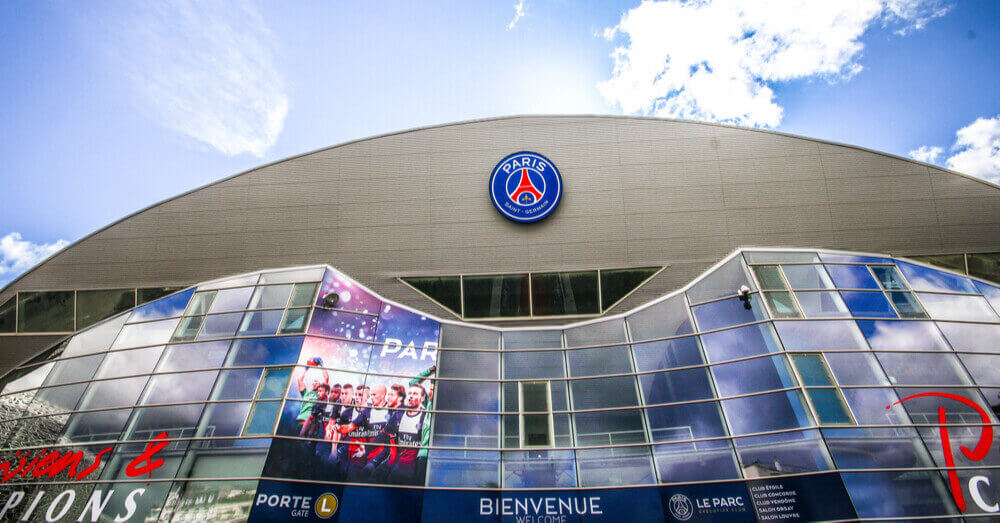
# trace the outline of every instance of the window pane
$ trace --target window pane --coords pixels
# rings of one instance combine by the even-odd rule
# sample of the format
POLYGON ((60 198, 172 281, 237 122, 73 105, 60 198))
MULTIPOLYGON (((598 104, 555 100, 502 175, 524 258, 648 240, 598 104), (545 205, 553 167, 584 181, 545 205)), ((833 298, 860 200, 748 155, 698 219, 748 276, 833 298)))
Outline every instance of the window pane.
POLYGON ((0 333, 12 333, 16 331, 16 307, 17 305, 16 296, 12 296, 0 306, 0 333))
POLYGON ((722 297, 736 295, 740 287, 745 285, 754 290, 755 286, 750 280, 744 266, 742 256, 735 257, 693 285, 687 292, 690 303, 694 304, 722 297))
POLYGON ((222 314, 206 316, 201 329, 196 339, 211 339, 227 337, 232 337, 235 333, 244 313, 230 313, 228 314, 222 314))
POLYGON ((304 337, 280 337, 278 338, 248 339, 236 340, 233 344, 232 357, 229 366, 280 365, 293 364, 297 362, 300 349, 303 343, 304 337))
POLYGON ((732 396, 794 387, 796 384, 783 356, 771 356, 773 357, 758 358, 731 363, 713 366, 712 371, 720 397, 732 396))
POLYGON ((459 277, 455 276, 451 277, 406 277, 401 279, 440 304, 457 314, 461 315, 461 281, 459 277))
POLYGON ((1000 282, 1000 253, 971 253, 967 255, 968 257, 968 271, 970 275, 978 277, 995 282, 1000 282))
POLYGON ((796 318, 801 316, 790 292, 765 292, 764 296, 775 318, 796 318))
POLYGON ((867 345, 856 323, 852 321, 796 321, 792 322, 775 322, 775 326, 785 348, 790 351, 835 351, 867 349, 867 345))
POLYGON ((546 351, 528 352, 504 352, 503 357, 504 372, 503 377, 507 379, 525 379, 558 378, 565 376, 565 366, 562 351, 546 351))
POLYGON ((864 425, 901 424, 908 424, 909 420, 905 411, 896 407, 886 410, 886 406, 891 405, 899 399, 892 389, 879 388, 867 389, 853 389, 842 389, 845 398, 858 423, 864 425))
POLYGON ((784 265, 782 269, 787 280, 792 289, 830 289, 834 288, 833 284, 822 265, 784 265))
POLYGON ((162 432, 166 432, 170 438, 193 437, 196 433, 198 421, 203 409, 204 404, 194 404, 190 405, 179 405, 148 407, 134 409, 134 414, 126 438, 128 440, 151 440, 162 432))
POLYGON ((932 291, 953 292, 976 293, 975 287, 968 278, 963 277, 897 260, 896 264, 914 290, 921 291, 932 291))
POLYGON ((694 439, 718 437, 727 435, 720 407, 718 402, 701 402, 679 405, 659 407, 647 409, 647 413, 652 438, 654 442, 681 441, 694 439))
POLYGON ((955 513, 947 489, 937 472, 915 471, 902 474, 893 471, 886 472, 842 473, 841 476, 860 517, 865 518, 936 516, 955 513))
POLYGON ((804 431, 739 438, 733 440, 739 456, 744 476, 748 478, 768 477, 778 475, 828 470, 831 465, 819 432, 815 430, 804 431))
POLYGON ((825 386, 834 384, 820 354, 798 354, 791 356, 794 362, 804 386, 825 386))
POLYGON ((764 320, 768 318, 763 305, 757 295, 751 295, 749 301, 745 303, 738 298, 732 298, 691 307, 700 332, 764 320))
POLYGON ((755 355, 780 352, 780 348, 775 337, 774 330, 770 324, 759 324, 706 334, 700 337, 709 361, 713 363, 755 355))
POLYGON ((606 310, 634 290, 658 271, 660 267, 648 267, 644 268, 600 270, 601 286, 601 310, 606 310))
POLYGON ((205 318, 204 316, 189 316, 181 319, 177 329, 172 338, 172 341, 190 341, 195 339, 205 318))
POLYGON ((161 373, 212 368, 221 366, 227 353, 230 343, 226 341, 214 341, 185 344, 169 345, 156 371, 161 373))
POLYGON ((812 422, 804 406, 804 402, 797 390, 724 400, 721 402, 727 418, 734 435, 746 434, 811 426, 812 422))
POLYGON ((207 313, 216 295, 217 291, 210 291, 195 293, 187 308, 184 313, 186 315, 198 315, 207 313))
POLYGON ((494 448, 499 447, 499 415, 463 414, 452 414, 440 413, 435 415, 433 426, 433 445, 473 448, 494 448))
POLYGON ((132 412, 131 408, 73 414, 68 422, 66 430, 60 439, 64 442, 80 442, 109 441, 119 439, 122 431, 132 412))
POLYGON ((626 346, 611 347, 588 349, 578 349, 565 351, 571 376, 591 376, 598 375, 632 373, 632 367, 629 352, 626 346))
POLYGON ((92 382, 77 409, 79 410, 98 409, 112 407, 129 407, 135 405, 149 377, 143 376, 131 378, 92 382))
MULTIPOLYGON (((140 305, 145 304, 181 290, 185 287, 171 286, 173 287, 161 287, 141 288, 137 289, 137 304, 140 305)), ((194 291, 192 288, 189 293, 186 293, 188 298, 184 300, 186 306, 187 300, 194 291)), ((180 309, 183 310, 183 305, 180 309)))
MULTIPOLYGON (((285 285, 274 285, 257 287, 249 304, 248 309, 284 308, 287 303, 293 287, 290 283, 285 285)), ((307 303, 311 300, 311 296, 307 303)))
POLYGON ((164 374, 154 375, 150 380, 142 399, 141 404, 145 405, 205 401, 208 397, 218 375, 218 371, 203 371, 172 374, 164 374))
POLYGON ((823 261, 830 263, 864 263, 885 264, 892 263, 891 259, 880 257, 834 253, 821 252, 820 254, 823 261))
POLYGON ((78 333, 70 340, 63 352, 62 357, 68 357, 107 351, 119 333, 126 319, 126 315, 122 315, 87 330, 78 333))
POLYGON ((573 451, 533 450, 531 451, 520 451, 504 452, 502 460, 503 470, 503 488, 571 488, 577 486, 575 460, 573 451))
POLYGON ((634 377, 629 376, 576 380, 570 382, 574 409, 589 409, 622 407, 638 405, 638 399, 636 394, 634 377))
MULTIPOLYGON (((312 320, 309 325, 309 333, 359 340, 372 340, 376 329, 377 318, 372 316, 334 310, 316 309, 312 320)), ((294 311, 308 311, 308 309, 289 309, 289 315, 294 311)), ((301 313, 296 313, 296 316, 301 317, 301 313)))
POLYGON ((151 372, 156 365, 164 348, 160 346, 108 353, 94 378, 110 378, 122 376, 144 374, 151 372))
POLYGON ((849 317, 850 313, 838 293, 832 292, 796 292, 795 295, 804 315, 810 318, 839 317, 849 317))
POLYGON ((787 287, 778 266, 755 266, 752 267, 763 290, 785 290, 787 287))
POLYGON ((740 474, 737 469, 736 457, 729 441, 701 441, 689 443, 678 443, 654 446, 653 451, 661 482, 705 481, 740 478, 740 474))
POLYGON ((853 316, 860 317, 896 318, 897 314, 891 306, 883 293, 879 292, 845 291, 841 291, 841 294, 853 316))
POLYGON ((326 270, 322 267, 314 267, 316 268, 296 269, 283 271, 267 272, 261 274, 259 284, 266 284, 304 282, 317 281, 322 280, 326 270))
POLYGON ((922 293, 917 293, 918 297, 932 318, 946 320, 984 321, 995 322, 1000 321, 986 300, 979 296, 966 296, 922 293))
POLYGON ((274 424, 280 409, 281 403, 277 401, 270 401, 266 402, 255 402, 245 432, 246 435, 256 435, 271 434, 273 431, 274 424))
POLYGON ((527 447, 532 446, 552 446, 551 435, 551 429, 549 425, 549 414, 527 414, 522 416, 524 437, 523 438, 523 446, 527 447))
POLYGON ((135 303, 135 289, 121 289, 117 290, 77 291, 76 316, 76 330, 82 329, 104 319, 134 307, 135 303))
POLYGON ((880 289, 879 285, 875 280, 867 267, 862 265, 825 265, 826 269, 829 273, 836 287, 840 289, 880 289))
POLYGON ((927 318, 926 314, 921 306, 910 292, 888 292, 887 294, 899 314, 901 318, 927 318))
POLYGON ((876 353, 891 383, 901 385, 965 385, 971 383, 967 377, 965 371, 961 369, 958 361, 954 354, 886 353, 876 353))
POLYGON ((538 316, 580 314, 594 314, 600 312, 598 305, 597 278, 597 271, 583 271, 579 272, 547 273, 531 274, 531 285, 533 314, 538 316))
POLYGON ((440 351, 438 357, 438 371, 442 377, 493 379, 499 378, 500 356, 498 352, 452 351, 440 351))
POLYGON ((219 290, 208 312, 212 313, 233 311, 245 309, 254 290, 254 287, 245 287, 241 288, 219 290))
POLYGON ((500 484, 500 453, 492 451, 475 451, 436 449, 430 449, 429 454, 427 476, 427 485, 434 487, 472 487, 497 488, 500 484))
POLYGON ((609 345, 626 342, 625 329, 624 322, 620 319, 611 319, 568 329, 565 332, 567 347, 573 347, 603 345, 609 345))
POLYGON ((810 388, 805 390, 811 401, 820 422, 824 424, 848 424, 852 423, 850 415, 847 411, 845 403, 839 391, 835 389, 816 389, 810 388))
POLYGON ((530 312, 528 278, 527 274, 512 274, 510 275, 473 276, 463 276, 465 316, 472 318, 497 317, 517 317, 528 316, 530 312))
POLYGON ((927 264, 952 270, 964 274, 966 273, 966 262, 964 254, 951 254, 947 255, 910 256, 907 258, 927 264))
POLYGON ((646 447, 626 447, 622 448, 609 448, 576 450, 580 483, 580 487, 643 485, 655 483, 650 454, 650 449, 646 447))
POLYGON ((498 350, 500 345, 500 332, 493 330, 450 324, 441 324, 441 347, 446 348, 472 348, 491 349, 498 350))
POLYGON ((639 375, 642 393, 646 404, 658 404, 679 402, 710 398, 713 397, 710 379, 706 368, 693 368, 660 373, 639 375))
POLYGON ((135 347, 146 346, 161 345, 169 342, 180 320, 179 318, 127 325, 123 328, 112 346, 112 350, 117 350, 135 347))
POLYGON ((893 266, 871 266, 871 270, 882 287, 887 290, 909 290, 897 269, 893 266))
POLYGON ((45 383, 45 386, 49 386, 81 381, 91 380, 97 369, 104 357, 103 353, 95 355, 65 360, 56 362, 45 383))
POLYGON ((52 291, 50 292, 19 292, 18 297, 18 310, 17 314, 18 332, 70 332, 74 330, 74 291, 52 291))
POLYGON ((838 383, 845 386, 860 385, 885 385, 889 384, 873 355, 865 353, 827 353, 825 356, 838 383))
POLYGON ((907 321, 857 321, 858 325, 871 346, 872 350, 947 350, 948 346, 944 339, 933 323, 929 322, 907 321))
POLYGON ((940 322, 936 324, 943 333, 954 349, 958 351, 990 352, 1000 354, 1000 325, 967 324, 946 322, 940 322))
POLYGON ((562 331, 558 330, 541 330, 537 331, 505 331, 502 335, 503 350, 528 349, 555 348, 562 348, 562 331))
POLYGON ((280 309, 275 310, 248 312, 243 317, 238 333, 239 336, 250 336, 271 335, 276 333, 285 311, 280 309))
POLYGON ((221 371, 213 393, 211 397, 214 400, 252 399, 257 391, 259 379, 262 373, 262 369, 233 369, 221 371))
POLYGON ((676 339, 638 344, 632 346, 637 371, 659 370, 705 363, 699 346, 697 335, 676 339))
POLYGON ((306 308, 300 309, 288 309, 282 322, 279 333, 284 334, 288 334, 301 333, 305 332, 310 309, 306 308))
POLYGON ((436 383, 438 390, 436 408, 442 410, 494 412, 499 411, 499 384, 495 382, 483 382, 440 380, 436 383))
POLYGON ((629 315, 626 319, 633 340, 640 341, 689 334, 694 332, 686 303, 683 295, 677 295, 629 315))
POLYGON ((288 307, 307 307, 311 305, 317 290, 318 284, 312 283, 307 284, 296 284, 293 289, 292 295, 288 303, 288 307))

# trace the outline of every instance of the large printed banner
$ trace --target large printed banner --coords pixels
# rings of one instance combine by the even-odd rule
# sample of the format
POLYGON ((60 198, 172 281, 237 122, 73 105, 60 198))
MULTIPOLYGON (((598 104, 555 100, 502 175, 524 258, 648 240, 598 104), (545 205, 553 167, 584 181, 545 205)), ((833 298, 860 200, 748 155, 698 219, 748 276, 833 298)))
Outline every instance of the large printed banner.
POLYGON ((343 295, 336 309, 316 309, 295 370, 286 397, 286 403, 279 421, 277 434, 298 439, 275 438, 265 466, 264 476, 396 485, 424 485, 428 446, 430 441, 431 416, 427 411, 432 406, 440 324, 419 314, 388 304, 382 304, 358 287, 349 288, 335 279, 324 283, 323 289, 333 289, 343 295), (357 305, 350 310, 340 310, 340 305, 357 305))
POLYGON ((727 522, 836 520, 857 518, 840 480, 835 473, 809 476, 694 485, 608 489, 537 491, 471 491, 311 484, 274 481, 261 481, 250 514, 250 521, 354 522, 389 521, 550 523, 562 523, 586 521, 607 521, 617 523, 636 521, 727 522))

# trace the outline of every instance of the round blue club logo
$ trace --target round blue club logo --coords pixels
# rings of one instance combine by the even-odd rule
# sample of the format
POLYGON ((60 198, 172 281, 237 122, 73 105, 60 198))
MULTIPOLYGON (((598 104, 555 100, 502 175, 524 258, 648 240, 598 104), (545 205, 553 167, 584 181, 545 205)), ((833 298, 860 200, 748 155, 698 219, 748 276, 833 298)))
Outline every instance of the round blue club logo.
POLYGON ((499 212, 512 221, 523 223, 535 222, 543 219, 553 212, 558 205, 561 197, 562 178, 554 164, 545 157, 537 153, 523 151, 508 156, 501 160, 493 170, 489 184, 492 201, 499 212))

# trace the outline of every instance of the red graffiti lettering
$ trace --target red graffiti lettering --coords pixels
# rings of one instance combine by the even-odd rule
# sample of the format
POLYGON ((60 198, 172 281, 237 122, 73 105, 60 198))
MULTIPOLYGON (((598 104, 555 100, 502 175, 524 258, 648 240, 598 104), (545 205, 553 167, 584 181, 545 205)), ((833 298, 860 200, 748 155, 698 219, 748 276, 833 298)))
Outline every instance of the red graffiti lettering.
MULTIPOLYGON (((893 406, 909 400, 921 397, 941 397, 962 403, 972 408, 978 412, 984 425, 983 425, 979 440, 975 448, 971 449, 962 445, 960 449, 965 457, 971 461, 980 461, 986 457, 993 440, 993 429, 989 415, 981 406, 965 397, 952 394, 936 392, 924 392, 907 397, 885 407, 889 409, 893 406)), ((966 509, 966 505, 955 466, 955 461, 947 429, 946 410, 943 406, 938 408, 939 432, 951 491, 956 504, 963 513, 966 509)))
POLYGON ((95 458, 95 462, 89 467, 78 474, 75 479, 79 480, 86 477, 98 469, 101 463, 101 456, 106 453, 111 451, 114 447, 108 447, 97 454, 95 458))
MULTIPOLYGON (((145 474, 151 475, 153 470, 163 465, 164 460, 160 459, 152 460, 153 456, 169 444, 169 441, 160 441, 155 443, 151 442, 147 444, 145 451, 130 462, 126 469, 127 476, 132 477, 145 474)), ((165 440, 168 434, 164 432, 153 438, 156 440, 165 440)))

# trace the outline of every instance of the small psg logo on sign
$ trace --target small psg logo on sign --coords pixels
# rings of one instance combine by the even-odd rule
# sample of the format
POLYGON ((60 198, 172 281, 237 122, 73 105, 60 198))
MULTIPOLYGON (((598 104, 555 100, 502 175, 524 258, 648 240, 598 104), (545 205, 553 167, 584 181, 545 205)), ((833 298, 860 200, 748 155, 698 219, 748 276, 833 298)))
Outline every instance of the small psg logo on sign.
POLYGON ((492 201, 497 210, 507 218, 520 223, 529 223, 541 220, 553 212, 558 205, 561 197, 562 181, 561 176, 554 164, 545 157, 537 153, 524 151, 509 155, 500 161, 492 172, 489 185, 492 201))

